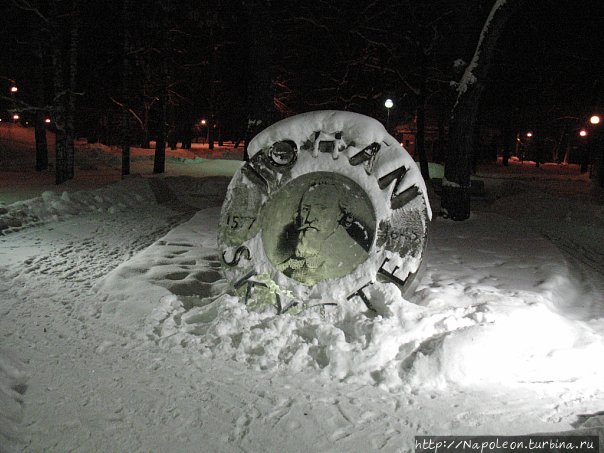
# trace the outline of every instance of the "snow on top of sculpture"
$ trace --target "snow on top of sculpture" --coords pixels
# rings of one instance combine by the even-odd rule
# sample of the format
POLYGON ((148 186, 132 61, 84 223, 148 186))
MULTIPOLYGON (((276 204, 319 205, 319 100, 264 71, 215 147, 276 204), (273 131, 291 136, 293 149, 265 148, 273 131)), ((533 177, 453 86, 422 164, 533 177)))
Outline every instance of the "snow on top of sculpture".
POLYGON ((247 303, 256 300, 271 300, 281 313, 292 307, 341 302, 359 296, 371 309, 371 303, 363 289, 379 280, 394 283, 404 292, 418 271, 426 243, 427 227, 431 214, 424 181, 413 159, 378 121, 360 114, 336 111, 319 111, 294 116, 272 125, 257 135, 249 144, 250 159, 233 178, 222 209, 219 232, 225 274, 247 303))

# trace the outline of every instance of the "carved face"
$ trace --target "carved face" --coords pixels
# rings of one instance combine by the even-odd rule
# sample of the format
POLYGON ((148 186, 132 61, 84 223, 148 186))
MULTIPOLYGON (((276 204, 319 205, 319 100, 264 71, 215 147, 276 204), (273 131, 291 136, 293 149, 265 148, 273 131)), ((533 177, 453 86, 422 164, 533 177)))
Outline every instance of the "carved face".
POLYGON ((337 227, 341 212, 339 205, 338 194, 333 185, 317 185, 308 189, 303 196, 300 202, 298 213, 298 218, 299 222, 298 229, 302 231, 309 229, 319 232, 322 236, 326 236, 332 233, 337 227))

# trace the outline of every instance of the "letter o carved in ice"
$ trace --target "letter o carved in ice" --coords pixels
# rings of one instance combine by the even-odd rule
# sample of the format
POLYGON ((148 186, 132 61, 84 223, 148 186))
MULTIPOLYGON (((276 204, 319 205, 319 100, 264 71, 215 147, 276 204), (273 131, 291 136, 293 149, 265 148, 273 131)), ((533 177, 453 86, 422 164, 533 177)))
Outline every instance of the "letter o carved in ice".
POLYGON ((219 246, 222 252, 224 274, 233 286, 244 293, 246 304, 257 287, 273 294, 278 311, 282 312, 295 305, 336 303, 358 296, 371 308, 363 289, 377 280, 392 282, 404 291, 418 271, 426 244, 427 228, 431 213, 424 182, 414 161, 395 139, 374 119, 355 113, 335 111, 318 111, 294 116, 272 125, 256 136, 249 144, 250 160, 233 177, 222 208, 219 231, 219 246))

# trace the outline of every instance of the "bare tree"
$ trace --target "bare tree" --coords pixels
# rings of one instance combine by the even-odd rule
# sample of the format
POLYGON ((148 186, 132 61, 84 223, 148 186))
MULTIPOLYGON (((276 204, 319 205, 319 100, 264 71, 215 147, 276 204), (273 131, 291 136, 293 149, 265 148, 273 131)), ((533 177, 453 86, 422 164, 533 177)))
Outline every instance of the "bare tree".
POLYGON ((131 45, 129 32, 131 12, 131 4, 130 0, 123 0, 122 9, 123 56, 122 69, 122 97, 126 106, 122 111, 121 137, 122 159, 122 176, 126 176, 130 174, 130 157, 131 135, 131 122, 129 109, 130 101, 131 78, 130 63, 130 59, 131 45))
POLYGON ((66 131, 66 172, 68 180, 74 177, 75 150, 74 143, 76 138, 74 121, 76 106, 76 88, 78 65, 78 48, 81 24, 81 20, 79 6, 79 0, 72 0, 69 23, 70 27, 69 33, 68 64, 68 88, 67 92, 65 117, 66 121, 65 127, 66 131))
POLYGON ((485 88, 486 80, 495 53, 498 40, 508 20, 522 0, 496 0, 484 24, 472 59, 466 68, 457 87, 457 99, 452 111, 449 134, 450 138, 445 167, 441 204, 442 214, 454 220, 464 220, 470 217, 470 192, 474 130, 478 113, 479 102, 485 88))
POLYGON ((51 54, 54 92, 53 105, 53 113, 56 130, 56 147, 55 180, 57 186, 74 177, 74 142, 75 138, 74 125, 74 119, 76 103, 76 84, 80 23, 79 4, 78 0, 72 0, 69 9, 65 11, 60 10, 57 3, 51 4, 49 23, 51 24, 50 31, 51 54))
POLYGON ((271 4, 271 0, 247 0, 245 6, 245 14, 247 26, 247 57, 248 78, 247 87, 247 109, 248 113, 244 152, 244 159, 248 160, 249 156, 247 151, 249 140, 258 132, 272 123, 275 117, 276 111, 274 107, 274 89, 272 84, 273 72, 272 46, 271 42, 273 38, 271 4))
MULTIPOLYGON (((12 0, 10 4, 13 8, 7 12, 6 25, 10 27, 13 23, 20 24, 24 20, 31 26, 26 28, 19 26, 8 31, 12 39, 7 45, 11 53, 18 53, 21 57, 33 60, 34 64, 19 66, 20 74, 25 80, 31 81, 29 85, 25 83, 25 89, 20 91, 19 95, 9 97, 0 94, 0 99, 8 102, 17 112, 31 114, 35 131, 36 156, 35 167, 36 171, 42 171, 48 168, 49 161, 45 119, 52 109, 47 103, 48 98, 45 81, 48 69, 48 60, 46 56, 48 52, 48 41, 49 21, 47 12, 39 9, 38 5, 25 0, 12 0)), ((11 78, 0 75, 0 79, 6 79, 15 85, 16 81, 11 78)), ((14 59, 13 54, 8 61, 14 59)))

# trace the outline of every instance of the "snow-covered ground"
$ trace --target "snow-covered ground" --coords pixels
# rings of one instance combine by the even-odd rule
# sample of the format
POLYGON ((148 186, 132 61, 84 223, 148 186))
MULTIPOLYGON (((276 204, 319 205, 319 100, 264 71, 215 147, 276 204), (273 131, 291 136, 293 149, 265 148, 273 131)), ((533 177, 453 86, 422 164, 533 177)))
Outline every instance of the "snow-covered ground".
POLYGON ((596 432, 604 439, 604 198, 574 166, 514 164, 510 169, 493 166, 481 168, 488 196, 475 201, 472 219, 458 223, 437 218, 432 223, 424 271, 413 294, 405 301, 393 286, 374 284, 372 298, 379 312, 377 316, 355 301, 332 308, 278 316, 272 310, 248 310, 230 292, 221 275, 216 242, 219 209, 231 174, 240 166, 237 160, 205 160, 202 146, 193 154, 171 156, 166 175, 152 176, 144 150, 134 150, 133 176, 120 181, 117 151, 94 145, 79 146, 76 180, 58 189, 52 186, 52 175, 29 171, 26 146, 20 151, 0 139, 2 156, 13 164, 0 183, 0 341, 0 451, 412 451, 414 435, 596 432), (27 199, 11 186, 27 178, 27 199), (113 184, 101 186, 99 174, 111 175, 113 184))

